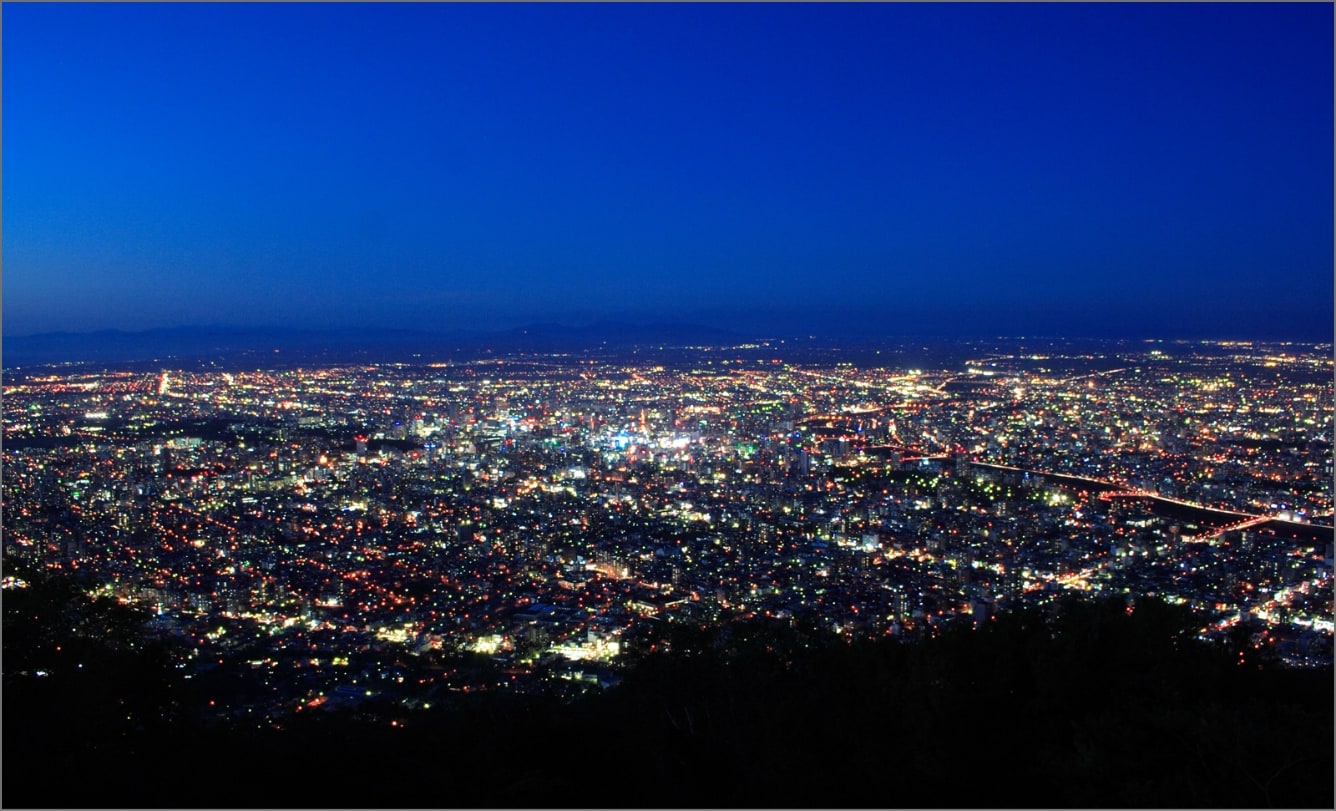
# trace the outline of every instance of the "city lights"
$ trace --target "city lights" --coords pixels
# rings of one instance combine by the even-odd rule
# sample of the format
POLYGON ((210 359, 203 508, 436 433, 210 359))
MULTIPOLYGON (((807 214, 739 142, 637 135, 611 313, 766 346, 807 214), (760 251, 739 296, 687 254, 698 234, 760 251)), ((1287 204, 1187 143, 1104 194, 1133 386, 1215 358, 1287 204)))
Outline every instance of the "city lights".
POLYGON ((387 673, 402 701, 418 701, 411 684, 535 691, 548 678, 591 689, 624 664, 654 623, 721 624, 742 616, 814 617, 843 636, 918 638, 1067 594, 1155 594, 1199 613, 1203 638, 1222 639, 1240 621, 1269 629, 1257 638, 1295 666, 1329 661, 1331 648, 1331 361, 1329 347, 1274 349, 1183 343, 1147 351, 1121 344, 1067 354, 981 347, 940 370, 775 361, 773 346, 700 348, 684 360, 574 360, 562 357, 260 370, 11 374, 4 390, 5 553, 55 572, 80 571, 102 596, 150 607, 162 632, 182 635, 198 653, 180 664, 193 676, 256 644, 277 691, 266 711, 361 703, 367 696, 347 691, 318 705, 283 688, 285 673, 303 672, 302 690, 335 691, 340 672, 387 673), (473 671, 428 664, 458 654, 509 674, 501 683, 473 671), (560 669, 559 662, 581 662, 581 676, 560 669))

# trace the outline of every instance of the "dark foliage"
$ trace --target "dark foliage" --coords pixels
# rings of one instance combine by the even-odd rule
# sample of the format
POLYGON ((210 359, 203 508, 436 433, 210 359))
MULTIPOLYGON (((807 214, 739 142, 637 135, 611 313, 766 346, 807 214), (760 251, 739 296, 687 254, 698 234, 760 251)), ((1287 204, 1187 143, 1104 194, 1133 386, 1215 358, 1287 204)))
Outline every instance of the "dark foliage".
POLYGON ((1333 799, 1332 672, 1291 671, 1195 643, 1188 612, 1154 600, 1069 602, 1049 612, 1027 611, 1000 617, 977 631, 963 626, 918 644, 849 640, 801 623, 742 622, 715 629, 677 627, 660 640, 673 652, 644 655, 617 688, 572 702, 503 694, 469 695, 444 708, 403 714, 403 727, 338 713, 300 714, 277 731, 252 725, 205 726, 177 709, 183 694, 162 651, 135 641, 136 618, 113 604, 90 602, 56 580, 5 594, 5 806, 274 807, 1012 807, 1331 807, 1333 799))

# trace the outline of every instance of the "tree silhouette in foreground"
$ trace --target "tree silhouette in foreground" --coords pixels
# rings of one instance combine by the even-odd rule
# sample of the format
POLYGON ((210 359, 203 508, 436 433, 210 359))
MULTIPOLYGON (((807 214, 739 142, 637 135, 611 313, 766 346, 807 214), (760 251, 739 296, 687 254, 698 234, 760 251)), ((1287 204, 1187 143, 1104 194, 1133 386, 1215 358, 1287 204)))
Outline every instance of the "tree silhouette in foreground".
POLYGON ((1198 644, 1190 611, 1152 599, 1078 601, 1002 615, 977 630, 961 625, 919 643, 847 639, 809 622, 743 621, 715 628, 670 624, 662 640, 671 652, 641 656, 618 687, 568 703, 550 696, 464 695, 450 707, 410 713, 403 728, 342 713, 301 713, 278 730, 198 724, 163 649, 136 641, 137 616, 110 602, 89 600, 67 584, 35 578, 30 588, 5 592, 5 806, 282 807, 538 807, 717 806, 830 807, 1332 807, 1332 670, 1297 671, 1239 657, 1240 651, 1198 644))

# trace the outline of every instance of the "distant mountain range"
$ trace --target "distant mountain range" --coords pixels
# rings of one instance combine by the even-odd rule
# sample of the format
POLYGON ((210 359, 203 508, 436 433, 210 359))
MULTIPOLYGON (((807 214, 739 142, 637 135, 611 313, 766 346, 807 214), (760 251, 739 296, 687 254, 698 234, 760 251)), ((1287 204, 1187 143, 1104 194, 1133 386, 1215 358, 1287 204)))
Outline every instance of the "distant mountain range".
POLYGON ((3 338, 3 364, 6 368, 55 363, 135 363, 165 360, 209 360, 233 362, 264 355, 267 364, 277 361, 384 361, 491 352, 574 352, 656 345, 728 344, 746 340, 744 336, 716 328, 676 324, 629 325, 607 321, 581 327, 547 323, 491 332, 479 330, 351 329, 316 330, 214 326, 160 328, 136 332, 111 330, 82 333, 58 332, 3 338))
MULTIPOLYGON (((1145 348, 1145 341, 1112 338, 974 337, 935 335, 874 335, 869 331, 827 332, 822 335, 764 335, 701 325, 674 323, 633 324, 603 321, 577 326, 546 322, 499 330, 438 330, 367 328, 313 329, 194 326, 131 331, 57 332, 4 338, 0 346, 0 359, 5 370, 64 363, 133 368, 170 363, 177 368, 289 368, 303 365, 392 362, 425 363, 527 353, 614 356, 653 353, 659 363, 695 357, 691 347, 736 347, 740 353, 799 362, 851 362, 912 368, 955 365, 981 351, 1017 351, 1026 347, 1070 353, 1083 346, 1102 353, 1117 345, 1123 351, 1145 348), (746 351, 741 344, 768 344, 746 351)), ((1198 345, 1192 351, 1207 352, 1225 350, 1198 345)))

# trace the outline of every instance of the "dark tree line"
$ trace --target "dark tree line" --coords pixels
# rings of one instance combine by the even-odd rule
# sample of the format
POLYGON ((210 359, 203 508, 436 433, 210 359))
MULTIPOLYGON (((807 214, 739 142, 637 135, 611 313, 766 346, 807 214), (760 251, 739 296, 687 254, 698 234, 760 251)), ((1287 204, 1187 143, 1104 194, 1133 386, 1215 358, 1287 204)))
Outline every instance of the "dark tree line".
POLYGON ((167 643, 146 642, 139 633, 144 616, 111 601, 89 600, 69 581, 30 573, 30 587, 4 592, 4 805, 8 807, 1012 807, 1332 807, 1333 798, 1332 670, 1295 672, 1258 658, 1242 635, 1232 649, 1198 644, 1190 611, 1155 600, 1067 601, 1049 610, 1028 610, 999 617, 978 630, 961 626, 919 643, 845 639, 808 622, 745 621, 718 628, 668 625, 656 652, 642 656, 612 690, 569 702, 552 696, 470 695, 445 706, 409 714, 402 728, 340 712, 300 714, 279 731, 248 725, 203 725, 188 708, 198 699, 176 675, 167 643))

